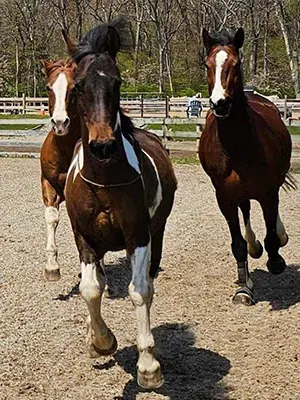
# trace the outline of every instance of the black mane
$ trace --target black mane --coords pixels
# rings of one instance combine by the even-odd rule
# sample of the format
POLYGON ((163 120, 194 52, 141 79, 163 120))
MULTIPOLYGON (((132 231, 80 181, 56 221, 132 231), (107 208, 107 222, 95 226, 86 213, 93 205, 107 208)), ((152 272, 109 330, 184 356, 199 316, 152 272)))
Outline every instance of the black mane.
POLYGON ((107 41, 107 37, 109 28, 113 28, 117 33, 119 37, 120 41, 120 50, 128 50, 132 48, 132 37, 129 25, 124 17, 120 17, 106 24, 102 24, 90 30, 83 38, 80 42, 72 56, 76 63, 78 64, 84 56, 91 55, 91 54, 98 55, 105 52, 110 52, 109 44, 107 41))
POLYGON ((224 45, 222 46, 230 45, 234 45, 234 36, 235 36, 234 32, 232 32, 226 29, 223 29, 223 30, 219 32, 215 31, 212 31, 210 34, 212 45, 224 45))

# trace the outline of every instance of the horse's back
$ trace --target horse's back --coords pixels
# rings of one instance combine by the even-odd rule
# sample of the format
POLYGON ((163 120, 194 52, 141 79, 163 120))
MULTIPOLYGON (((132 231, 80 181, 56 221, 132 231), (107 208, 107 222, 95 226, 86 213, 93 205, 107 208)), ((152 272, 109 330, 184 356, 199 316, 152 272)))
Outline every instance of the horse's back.
POLYGON ((266 153, 269 151, 274 153, 280 166, 281 171, 284 175, 287 173, 290 166, 290 161, 292 146, 291 138, 288 130, 281 118, 278 108, 269 100, 257 94, 248 94, 247 97, 248 102, 250 119, 258 137, 265 148, 266 153))

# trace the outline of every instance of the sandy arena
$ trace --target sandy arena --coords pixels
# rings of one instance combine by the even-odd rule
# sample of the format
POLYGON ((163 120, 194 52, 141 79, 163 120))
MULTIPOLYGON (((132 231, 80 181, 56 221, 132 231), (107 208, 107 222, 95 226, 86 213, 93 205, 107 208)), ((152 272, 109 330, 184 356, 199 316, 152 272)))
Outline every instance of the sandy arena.
MULTIPOLYGON (((103 300, 103 316, 117 338, 120 347, 114 356, 95 360, 88 358, 85 346, 85 323, 87 309, 78 292, 79 261, 69 222, 63 205, 57 238, 62 279, 56 283, 44 282, 45 242, 44 207, 41 200, 39 161, 32 159, 0 159, 0 247, 0 295, 0 399, 93 400, 156 400, 160 399, 183 400, 278 400, 300 400, 300 328, 300 191, 281 193, 281 216, 290 237, 287 247, 281 250, 289 266, 281 276, 271 276, 266 269, 266 254, 259 260, 250 260, 251 276, 254 282, 257 304, 250 308, 232 305, 231 300, 235 290, 236 268, 230 249, 230 240, 226 223, 218 210, 212 185, 199 166, 175 166, 179 184, 174 209, 167 226, 161 272, 157 280, 151 321, 166 384, 155 392, 146 392, 138 387, 135 380, 137 355, 135 344, 135 314, 126 290, 130 280, 130 268, 125 264, 124 253, 108 254, 105 259, 112 298, 103 300)), ((263 240, 265 231, 260 208, 254 203, 252 209, 252 225, 259 239, 263 240)))

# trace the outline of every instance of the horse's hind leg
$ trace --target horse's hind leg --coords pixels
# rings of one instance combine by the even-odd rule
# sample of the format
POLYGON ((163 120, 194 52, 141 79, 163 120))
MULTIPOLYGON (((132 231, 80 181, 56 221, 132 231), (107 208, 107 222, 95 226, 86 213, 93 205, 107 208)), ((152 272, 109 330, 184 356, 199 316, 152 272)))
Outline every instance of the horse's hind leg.
POLYGON ((45 212, 46 231, 47 237, 47 248, 46 246, 47 261, 46 266, 44 272, 44 276, 46 280, 51 281, 56 281, 60 279, 60 269, 57 260, 57 249, 55 237, 56 231, 58 225, 59 219, 59 213, 58 209, 59 205, 59 197, 55 190, 47 180, 42 176, 41 186, 42 184, 42 190, 43 200, 46 207, 45 212))
POLYGON ((165 227, 165 225, 164 225, 154 234, 156 235, 152 236, 151 243, 151 260, 149 274, 151 279, 155 278, 158 272, 162 255, 163 239, 165 227))
POLYGON ((247 242, 248 246, 248 252, 251 257, 255 259, 257 259, 261 257, 263 253, 263 248, 261 244, 256 238, 255 234, 252 229, 251 227, 250 220, 250 207, 251 209, 250 200, 248 199, 244 199, 239 206, 242 212, 245 228, 245 238, 247 242))
POLYGON ((260 201, 262 208, 265 221, 266 225, 267 233, 265 239, 265 248, 268 254, 269 259, 267 263, 267 267, 272 274, 279 274, 283 272, 286 267, 285 261, 278 253, 280 246, 286 244, 287 240, 287 236, 285 232, 284 228, 280 220, 278 212, 279 196, 278 197, 278 191, 275 193, 269 193, 265 198, 260 201))
POLYGON ((280 216, 278 212, 276 226, 276 231, 280 241, 280 247, 283 247, 287 244, 289 239, 287 234, 285 230, 285 228, 280 218, 280 216))
POLYGON ((227 221, 230 231, 232 240, 231 249, 232 247, 232 252, 237 262, 238 276, 238 284, 240 287, 235 294, 232 301, 236 304, 252 305, 255 304, 254 298, 252 290, 253 284, 250 278, 249 274, 247 256, 248 255, 247 248, 247 243, 243 237, 241 232, 238 214, 238 206, 234 204, 230 204, 224 196, 221 196, 217 191, 217 198, 220 209, 227 221))
POLYGON ((117 342, 115 337, 105 323, 101 315, 101 306, 102 296, 105 286, 105 275, 96 255, 95 254, 82 237, 82 236, 74 232, 77 246, 80 254, 81 268, 81 281, 79 287, 80 292, 87 305, 89 311, 89 315, 87 319, 87 336, 86 341, 89 351, 90 357, 94 358, 100 356, 113 354, 117 349, 117 342))

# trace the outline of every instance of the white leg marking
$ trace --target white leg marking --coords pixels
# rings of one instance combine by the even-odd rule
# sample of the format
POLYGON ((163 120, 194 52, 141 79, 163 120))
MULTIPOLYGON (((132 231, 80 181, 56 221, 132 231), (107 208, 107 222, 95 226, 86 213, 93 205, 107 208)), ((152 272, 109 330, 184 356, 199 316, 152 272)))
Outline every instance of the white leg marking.
POLYGON ((251 256, 254 255, 255 255, 259 252, 260 248, 260 244, 259 243, 256 239, 256 236, 252 229, 250 222, 250 220, 249 219, 247 223, 245 226, 245 238, 248 244, 248 251, 251 256))
POLYGON ((161 202, 163 197, 162 196, 162 188, 160 179, 158 171, 154 161, 152 157, 147 153, 143 150, 143 151, 149 159, 151 162, 156 173, 158 184, 155 198, 153 203, 149 209, 150 218, 152 218, 161 202))
POLYGON ((59 213, 57 209, 52 206, 48 206, 50 207, 46 207, 45 212, 46 229, 47 237, 47 261, 46 270, 58 270, 59 268, 57 261, 57 248, 55 238, 56 229, 59 221, 59 213))
POLYGON ((151 241, 147 246, 138 248, 136 248, 134 253, 131 257, 132 269, 133 273, 131 282, 129 286, 129 294, 135 307, 137 322, 137 346, 139 351, 138 368, 138 376, 139 384, 147 386, 144 382, 149 382, 149 386, 158 386, 162 384, 162 379, 159 362, 154 358, 154 339, 150 327, 150 310, 153 294, 153 282, 150 280, 148 271, 149 271, 151 255, 151 241))
POLYGON ((95 350, 94 346, 98 349, 105 351, 111 348, 115 339, 111 332, 107 327, 101 315, 101 300, 105 285, 105 280, 104 276, 101 272, 101 268, 97 267, 95 263, 86 264, 82 262, 81 265, 81 273, 80 292, 88 307, 89 312, 89 316, 87 320, 87 328, 88 332, 86 341, 88 345, 91 357, 99 356, 99 352, 95 350))
POLYGON ((211 96, 211 101, 215 104, 217 104, 219 100, 225 99, 225 91, 222 85, 221 78, 222 69, 225 62, 228 56, 226 52, 227 51, 221 50, 216 55, 216 64, 215 79, 215 83, 211 96))
POLYGON ((66 106, 66 102, 67 86, 68 84, 66 76, 64 73, 60 73, 52 87, 53 91, 55 95, 55 102, 53 114, 52 118, 56 121, 65 121, 67 117, 66 106))
POLYGON ((276 232, 280 240, 280 243, 281 247, 285 246, 288 240, 288 237, 286 233, 285 228, 280 218, 279 213, 277 216, 276 228, 276 232))

